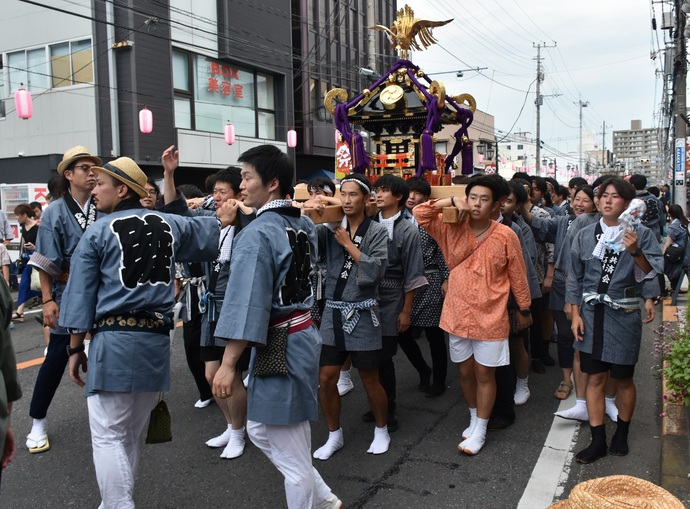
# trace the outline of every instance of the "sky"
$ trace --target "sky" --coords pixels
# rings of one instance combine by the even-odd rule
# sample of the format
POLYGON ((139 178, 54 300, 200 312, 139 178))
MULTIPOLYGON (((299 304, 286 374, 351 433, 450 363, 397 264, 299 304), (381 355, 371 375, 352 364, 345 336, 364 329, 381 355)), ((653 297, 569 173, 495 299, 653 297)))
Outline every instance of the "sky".
MULTIPOLYGON (((583 139, 589 130, 600 150, 604 122, 606 126, 606 149, 611 150, 612 131, 630 129, 630 120, 640 119, 643 127, 658 127, 660 119, 655 116, 662 98, 663 83, 655 71, 663 55, 652 61, 650 55, 664 45, 664 32, 660 29, 652 31, 652 3, 648 0, 550 0, 407 0, 417 18, 436 20, 454 19, 450 24, 434 29, 433 35, 440 43, 422 52, 411 52, 409 59, 433 78, 443 81, 449 94, 471 93, 476 100, 478 109, 493 115, 499 141, 506 133, 529 132, 532 139, 536 136, 536 109, 535 105, 537 44, 557 47, 541 49, 544 78, 540 92, 545 96, 541 112, 541 138, 547 146, 563 153, 579 151, 579 100, 589 103, 583 110, 583 139), (454 72, 445 74, 436 73, 487 66, 482 72, 465 71, 463 78, 457 78, 454 72)), ((661 3, 655 3, 656 17, 661 25, 661 3)), ((400 0, 397 7, 402 8, 406 3, 400 0)))

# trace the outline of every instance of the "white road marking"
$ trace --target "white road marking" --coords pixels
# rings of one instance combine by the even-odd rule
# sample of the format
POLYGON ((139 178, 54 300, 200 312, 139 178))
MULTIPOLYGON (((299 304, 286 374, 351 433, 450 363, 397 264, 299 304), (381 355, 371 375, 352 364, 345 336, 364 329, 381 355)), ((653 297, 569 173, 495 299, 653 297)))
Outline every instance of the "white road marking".
MULTIPOLYGON (((545 508, 551 505, 556 497, 562 495, 568 476, 572 459, 572 450, 577 438, 580 427, 579 421, 565 420, 554 415, 552 426, 546 439, 541 453, 531 475, 530 479, 517 507, 523 509, 545 508)), ((574 390, 572 395, 559 405, 558 412, 572 407, 575 401, 574 390)))

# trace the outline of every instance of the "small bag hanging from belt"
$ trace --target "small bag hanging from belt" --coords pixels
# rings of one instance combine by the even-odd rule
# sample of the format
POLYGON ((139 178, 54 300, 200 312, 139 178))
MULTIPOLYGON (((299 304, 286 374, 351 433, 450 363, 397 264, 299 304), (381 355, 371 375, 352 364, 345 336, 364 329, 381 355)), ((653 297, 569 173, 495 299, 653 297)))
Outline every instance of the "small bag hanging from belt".
POLYGON ((289 324, 290 322, 287 323, 273 327, 269 327, 267 337, 267 342, 265 346, 257 346, 253 373, 254 377, 288 375, 287 358, 287 347, 289 324))
POLYGON ((151 412, 145 443, 150 444, 164 443, 172 440, 171 417, 162 392, 160 392, 158 402, 151 412))

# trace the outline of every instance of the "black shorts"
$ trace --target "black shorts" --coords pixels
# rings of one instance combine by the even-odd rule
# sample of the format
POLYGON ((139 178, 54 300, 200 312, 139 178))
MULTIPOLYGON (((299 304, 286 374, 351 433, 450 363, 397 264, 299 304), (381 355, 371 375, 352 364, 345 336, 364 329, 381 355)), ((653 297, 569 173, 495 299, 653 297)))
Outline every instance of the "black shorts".
MULTIPOLYGON (((211 362, 216 361, 221 362, 225 351, 225 347, 215 346, 200 346, 200 359, 205 362, 211 362)), ((246 347, 238 360, 236 367, 236 372, 242 372, 248 370, 250 361, 251 351, 251 347, 246 347)))
POLYGON ((635 365, 625 365, 606 362, 599 360, 593 359, 591 354, 580 351, 580 366, 583 373, 590 374, 597 374, 609 371, 612 379, 622 379, 633 378, 635 367, 635 365))
POLYGON ((322 345, 320 360, 320 366, 342 366, 346 360, 348 356, 351 356, 352 366, 358 369, 378 369, 381 350, 365 351, 339 351, 336 347, 327 345, 322 345))

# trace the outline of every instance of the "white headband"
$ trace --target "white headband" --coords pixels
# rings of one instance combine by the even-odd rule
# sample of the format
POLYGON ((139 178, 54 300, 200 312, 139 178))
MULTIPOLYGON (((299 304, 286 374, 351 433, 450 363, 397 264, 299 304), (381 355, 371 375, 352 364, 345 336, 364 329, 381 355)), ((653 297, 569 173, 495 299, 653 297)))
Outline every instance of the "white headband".
POLYGON ((371 194, 371 190, 369 186, 367 186, 367 184, 360 180, 355 178, 350 177, 350 178, 346 177, 341 180, 341 187, 346 182, 355 182, 365 189, 367 193, 365 194, 371 194))

